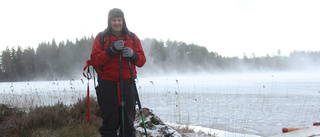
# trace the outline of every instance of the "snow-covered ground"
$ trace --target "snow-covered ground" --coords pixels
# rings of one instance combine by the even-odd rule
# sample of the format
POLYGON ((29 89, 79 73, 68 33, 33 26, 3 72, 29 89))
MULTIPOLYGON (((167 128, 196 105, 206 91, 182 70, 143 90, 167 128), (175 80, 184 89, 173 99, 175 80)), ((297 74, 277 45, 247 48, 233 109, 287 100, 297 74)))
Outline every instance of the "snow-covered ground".
MULTIPOLYGON (((237 137, 270 136, 280 134, 283 127, 301 127, 312 126, 312 122, 320 122, 320 73, 311 72, 309 73, 280 73, 246 74, 197 75, 199 76, 180 76, 172 75, 168 76, 148 77, 139 78, 137 85, 141 101, 143 107, 151 108, 165 123, 184 125, 188 125, 209 132, 218 131, 218 137, 237 137)), ((24 108, 28 108, 37 105, 53 105, 59 101, 68 104, 73 103, 87 95, 87 79, 72 79, 67 81, 44 81, 22 82, 8 82, 0 83, 0 103, 8 104, 24 108)), ((95 96, 95 91, 93 85, 93 80, 90 80, 90 95, 95 96)))

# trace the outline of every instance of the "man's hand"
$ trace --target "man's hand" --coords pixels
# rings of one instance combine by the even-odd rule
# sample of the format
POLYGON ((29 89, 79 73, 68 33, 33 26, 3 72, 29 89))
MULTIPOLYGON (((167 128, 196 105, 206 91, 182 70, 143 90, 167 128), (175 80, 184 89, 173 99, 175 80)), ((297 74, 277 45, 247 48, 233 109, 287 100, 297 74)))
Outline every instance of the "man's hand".
POLYGON ((112 52, 114 52, 114 53, 118 51, 120 51, 124 49, 124 41, 122 40, 117 40, 111 47, 112 52))
POLYGON ((138 56, 137 53, 135 53, 132 49, 128 47, 124 47, 122 54, 124 58, 125 57, 132 59, 130 60, 136 61, 138 56))

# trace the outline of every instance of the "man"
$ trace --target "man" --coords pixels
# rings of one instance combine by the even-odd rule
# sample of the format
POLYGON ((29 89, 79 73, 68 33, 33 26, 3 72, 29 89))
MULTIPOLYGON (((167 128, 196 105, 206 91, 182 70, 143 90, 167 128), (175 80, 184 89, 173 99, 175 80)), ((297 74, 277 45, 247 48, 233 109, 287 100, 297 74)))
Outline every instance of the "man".
POLYGON ((123 128, 126 136, 127 137, 135 136, 135 131, 134 124, 135 116, 136 94, 134 86, 134 82, 132 79, 129 68, 129 63, 131 66, 133 71, 133 75, 136 76, 136 66, 141 67, 145 64, 146 60, 139 38, 133 33, 128 30, 122 10, 117 8, 109 10, 108 19, 108 26, 105 30, 95 37, 92 48, 91 58, 93 66, 96 68, 99 77, 97 91, 97 95, 98 101, 102 115, 103 122, 99 130, 102 137, 110 137, 117 136, 117 131, 120 126, 120 137, 124 136, 123 133, 123 128), (101 45, 100 38, 101 34, 103 37, 104 45, 101 45), (120 92, 120 79, 124 80, 122 82, 121 93, 120 92), (122 112, 122 108, 124 113, 124 127, 123 125, 122 112), (121 69, 122 77, 120 78, 120 71, 121 69))

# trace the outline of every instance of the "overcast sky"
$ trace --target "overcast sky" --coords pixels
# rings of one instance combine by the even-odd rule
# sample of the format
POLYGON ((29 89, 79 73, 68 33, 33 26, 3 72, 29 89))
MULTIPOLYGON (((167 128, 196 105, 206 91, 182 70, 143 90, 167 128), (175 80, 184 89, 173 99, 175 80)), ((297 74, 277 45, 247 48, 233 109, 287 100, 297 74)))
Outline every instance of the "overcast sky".
POLYGON ((7 46, 12 47, 12 46, 25 48, 29 46, 37 47, 40 42, 51 42, 53 38, 59 43, 68 39, 74 42, 76 38, 95 36, 107 27, 107 21, 108 11, 112 8, 116 7, 122 9, 124 12, 127 25, 130 31, 135 32, 140 39, 148 38, 154 38, 165 41, 168 39, 172 40, 181 41, 207 47, 209 51, 214 51, 223 56, 237 56, 242 57, 244 52, 248 57, 253 53, 257 56, 261 56, 277 54, 279 48, 284 56, 294 50, 316 51, 320 51, 320 0, 207 0, 161 0, 156 1, 148 0, 125 0, 121 1, 93 0, 9 0, 0 2, 0 51, 4 50, 7 46))

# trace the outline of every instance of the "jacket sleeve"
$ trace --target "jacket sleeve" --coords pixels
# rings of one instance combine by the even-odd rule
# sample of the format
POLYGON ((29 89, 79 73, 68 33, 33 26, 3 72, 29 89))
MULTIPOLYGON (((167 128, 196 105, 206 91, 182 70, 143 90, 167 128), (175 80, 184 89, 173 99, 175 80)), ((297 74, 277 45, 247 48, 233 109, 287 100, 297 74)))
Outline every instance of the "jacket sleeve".
POLYGON ((135 66, 136 65, 138 67, 142 67, 145 63, 146 62, 146 58, 142 47, 140 39, 133 33, 134 37, 135 37, 134 44, 134 51, 137 53, 138 57, 137 61, 133 62, 135 66))
POLYGON ((102 48, 102 44, 101 46, 99 35, 97 35, 94 40, 92 47, 91 58, 93 66, 97 69, 99 69, 110 60, 111 56, 110 58, 106 53, 105 47, 106 48, 105 46, 103 50, 102 48))

